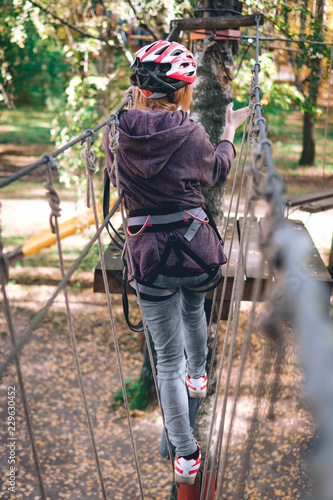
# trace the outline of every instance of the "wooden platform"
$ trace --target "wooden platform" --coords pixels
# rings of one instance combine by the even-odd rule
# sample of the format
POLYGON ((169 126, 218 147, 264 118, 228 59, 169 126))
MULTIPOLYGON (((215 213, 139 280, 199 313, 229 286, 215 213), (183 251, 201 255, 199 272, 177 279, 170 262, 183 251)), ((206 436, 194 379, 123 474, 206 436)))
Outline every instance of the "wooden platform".
MULTIPOLYGON (((261 255, 258 246, 260 231, 260 224, 258 220, 254 220, 250 229, 249 249, 245 264, 244 283, 244 291, 242 300, 247 301, 251 300, 251 295, 254 282, 258 275, 258 271, 261 255)), ((122 293, 122 271, 121 252, 112 242, 105 253, 105 260, 109 285, 111 293, 122 293)), ((312 275, 327 285, 328 296, 331 296, 333 281, 310 236, 307 230, 300 221, 291 221, 294 223, 295 231, 305 231, 312 244, 313 250, 308 263, 312 275)), ((222 266, 222 273, 227 282, 225 299, 227 312, 228 304, 231 298, 232 289, 239 257, 239 244, 242 228, 242 218, 237 222, 238 230, 235 235, 227 277, 226 272, 227 266, 222 266)), ((95 269, 93 290, 97 293, 104 293, 104 286, 100 262, 95 269)), ((233 222, 232 219, 227 229, 227 233, 224 248, 225 253, 228 255, 230 246, 233 222)), ((265 265, 263 279, 267 280, 269 275, 267 262, 265 265)), ((213 290, 207 294, 207 299, 211 299, 213 295, 213 290)), ((218 296, 221 296, 222 284, 218 288, 218 296)), ((133 292, 129 285, 127 288, 129 294, 133 292)))
POLYGON ((311 213, 315 213, 333 208, 333 188, 329 188, 324 190, 312 192, 286 198, 286 205, 288 209, 294 207, 299 207, 300 210, 305 211, 311 213))

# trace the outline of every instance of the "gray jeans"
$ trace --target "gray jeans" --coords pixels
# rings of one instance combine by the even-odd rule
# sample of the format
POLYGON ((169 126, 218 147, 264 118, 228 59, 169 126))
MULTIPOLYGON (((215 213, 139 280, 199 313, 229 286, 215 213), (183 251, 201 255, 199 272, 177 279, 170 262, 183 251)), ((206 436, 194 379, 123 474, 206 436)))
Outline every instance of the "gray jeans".
POLYGON ((143 314, 152 337, 157 355, 157 375, 162 407, 169 438, 176 449, 176 456, 184 456, 194 453, 197 447, 189 419, 189 409, 187 388, 185 382, 185 373, 194 378, 198 378, 204 375, 205 371, 207 352, 207 329, 204 303, 206 292, 199 292, 188 290, 185 286, 196 286, 207 279, 206 273, 199 276, 191 277, 171 277, 159 275, 153 284, 163 288, 178 290, 173 296, 163 301, 152 301, 142 300, 143 314))

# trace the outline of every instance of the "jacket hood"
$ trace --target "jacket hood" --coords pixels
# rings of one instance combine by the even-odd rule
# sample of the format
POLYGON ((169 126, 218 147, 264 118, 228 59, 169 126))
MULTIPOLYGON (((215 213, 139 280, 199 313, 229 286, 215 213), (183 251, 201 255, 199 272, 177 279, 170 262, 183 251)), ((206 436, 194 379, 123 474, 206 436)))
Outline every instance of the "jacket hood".
POLYGON ((189 119, 188 113, 181 110, 173 112, 158 110, 142 110, 132 109, 120 116, 119 134, 120 152, 128 168, 134 176, 147 179, 151 178, 160 172, 171 157, 179 148, 192 132, 197 125, 195 122, 189 119))

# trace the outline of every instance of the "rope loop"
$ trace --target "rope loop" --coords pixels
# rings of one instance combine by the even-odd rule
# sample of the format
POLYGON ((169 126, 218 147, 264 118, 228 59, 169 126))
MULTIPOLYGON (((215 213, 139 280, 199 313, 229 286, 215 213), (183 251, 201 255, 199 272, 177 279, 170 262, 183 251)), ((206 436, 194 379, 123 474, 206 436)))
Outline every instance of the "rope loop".
POLYGON ((134 105, 134 98, 133 93, 130 93, 127 95, 128 103, 127 105, 128 109, 132 109, 134 105))
POLYGON ((266 177, 259 168, 250 166, 252 167, 247 167, 247 171, 250 175, 249 195, 250 200, 257 200, 263 198, 266 190, 266 177))
POLYGON ((60 198, 56 190, 50 182, 45 182, 44 181, 43 186, 47 189, 46 196, 48 199, 51 210, 51 213, 49 219, 51 230, 53 234, 56 234, 56 219, 61 215, 60 198))
POLYGON ((89 209, 90 208, 91 188, 91 181, 92 177, 96 174, 98 168, 96 164, 96 157, 95 153, 91 148, 95 141, 94 131, 90 129, 87 129, 84 134, 89 133, 89 136, 85 139, 81 141, 81 145, 85 142, 86 149, 81 152, 81 156, 84 160, 86 169, 87 181, 86 204, 89 209))
POLYGON ((91 129, 86 129, 83 135, 89 134, 88 136, 83 138, 80 143, 82 146, 85 142, 87 144, 89 149, 95 142, 95 132, 91 129))
POLYGON ((46 196, 48 199, 51 210, 49 221, 52 233, 56 235, 56 220, 61 214, 60 202, 60 198, 57 191, 53 186, 52 172, 51 171, 52 169, 58 171, 59 173, 57 164, 54 159, 51 155, 43 155, 44 158, 48 160, 46 164, 46 173, 47 181, 42 184, 47 189, 46 196))
POLYGON ((86 169, 88 175, 89 173, 92 177, 97 172, 96 157, 95 153, 87 148, 87 149, 81 152, 81 157, 85 160, 86 164, 86 169))
POLYGON ((60 172, 59 171, 58 165, 54 157, 50 154, 43 154, 41 158, 41 159, 46 165, 46 171, 48 170, 48 166, 51 170, 53 170, 58 176, 60 172))

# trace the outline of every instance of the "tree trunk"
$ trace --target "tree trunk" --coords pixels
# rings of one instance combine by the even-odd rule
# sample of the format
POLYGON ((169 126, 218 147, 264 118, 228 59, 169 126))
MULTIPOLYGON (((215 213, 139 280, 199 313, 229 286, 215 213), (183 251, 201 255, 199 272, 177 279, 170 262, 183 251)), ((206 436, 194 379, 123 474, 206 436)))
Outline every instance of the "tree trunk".
POLYGON ((301 157, 299 161, 299 165, 313 165, 315 158, 315 143, 314 132, 315 128, 314 123, 314 119, 313 115, 307 112, 304 112, 303 121, 303 148, 301 157))
MULTIPOLYGON (((224 65, 227 69, 230 76, 232 75, 233 60, 231 44, 227 48, 227 52, 223 52, 224 66, 220 56, 224 48, 220 48, 218 44, 225 44, 224 40, 223 42, 218 42, 211 47, 207 49, 198 68, 198 76, 194 83, 194 96, 191 110, 193 119, 203 125, 210 138, 212 144, 216 147, 221 137, 225 122, 226 107, 231 102, 232 96, 232 90, 231 81, 225 72, 224 65)), ((223 222, 224 188, 214 190, 204 190, 204 195, 219 229, 221 229, 223 222)), ((200 40, 193 42, 193 51, 197 61, 204 48, 204 42, 200 40)), ((224 2, 216 2, 220 8, 224 2)))
MULTIPOLYGON (((304 112, 303 123, 303 148, 299 164, 302 165, 314 165, 315 159, 315 133, 314 118, 316 111, 318 93, 322 80, 323 72, 321 60, 317 55, 310 63, 308 81, 308 90, 305 101, 309 110, 304 112)), ((323 24, 325 0, 318 0, 316 10, 317 10, 315 20, 314 32, 320 40, 323 33, 323 24)), ((305 21, 303 19, 302 24, 302 30, 304 30, 305 21)), ((306 1, 304 3, 304 7, 308 5, 306 1)))
MULTIPOLYGON (((198 76, 194 84, 194 95, 192 107, 192 118, 203 125, 214 147, 216 147, 221 137, 225 123, 226 106, 232 101, 233 54, 232 50, 233 46, 232 42, 224 41, 218 41, 206 50, 198 68, 198 76)), ((202 403, 195 427, 195 435, 201 445, 202 457, 210 463, 212 450, 208 450, 208 455, 206 455, 209 425, 216 383, 216 370, 213 370, 212 378, 207 396, 202 403)), ((219 189, 203 190, 204 195, 219 229, 222 230, 223 220, 225 187, 219 189)), ((194 3, 196 8, 213 8, 238 10, 240 6, 238 1, 230 0, 198 0, 194 3)), ((201 40, 193 42, 192 48, 196 60, 199 60, 206 44, 201 40)), ((214 340, 211 335, 209 345, 208 366, 210 361, 211 349, 214 340)), ((206 315, 210 312, 211 306, 206 308, 206 315)))

